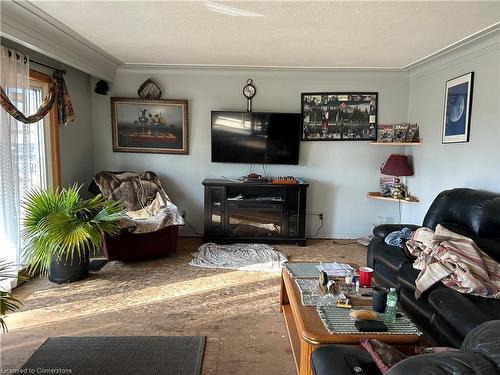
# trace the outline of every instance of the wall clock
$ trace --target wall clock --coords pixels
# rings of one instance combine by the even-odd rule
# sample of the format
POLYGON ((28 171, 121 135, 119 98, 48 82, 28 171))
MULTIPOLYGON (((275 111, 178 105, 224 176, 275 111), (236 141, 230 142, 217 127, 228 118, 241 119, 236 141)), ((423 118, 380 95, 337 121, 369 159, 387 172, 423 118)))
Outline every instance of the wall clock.
POLYGON ((252 83, 252 79, 247 79, 246 84, 243 88, 243 94, 247 99, 247 112, 251 112, 252 110, 252 99, 255 95, 256 93, 256 89, 254 85, 252 83))

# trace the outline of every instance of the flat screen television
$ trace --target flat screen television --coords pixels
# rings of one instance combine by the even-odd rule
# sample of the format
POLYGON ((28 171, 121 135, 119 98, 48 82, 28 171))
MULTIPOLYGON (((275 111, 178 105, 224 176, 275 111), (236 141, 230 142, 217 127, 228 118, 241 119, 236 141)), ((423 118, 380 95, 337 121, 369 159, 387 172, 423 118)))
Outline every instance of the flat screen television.
POLYGON ((294 113, 248 112, 220 111, 212 111, 211 116, 212 162, 271 164, 298 164, 301 130, 300 114, 294 113))

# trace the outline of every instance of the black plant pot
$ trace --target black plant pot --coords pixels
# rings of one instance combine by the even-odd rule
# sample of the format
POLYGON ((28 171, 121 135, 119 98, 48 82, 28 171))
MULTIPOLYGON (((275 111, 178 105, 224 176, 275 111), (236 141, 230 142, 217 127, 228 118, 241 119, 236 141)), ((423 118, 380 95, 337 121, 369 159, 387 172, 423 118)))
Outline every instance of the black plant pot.
POLYGON ((88 251, 81 257, 75 253, 72 258, 63 257, 58 260, 54 255, 52 258, 49 275, 49 280, 55 283, 61 284, 62 283, 68 283, 80 280, 85 278, 88 276, 89 260, 89 253, 88 251))

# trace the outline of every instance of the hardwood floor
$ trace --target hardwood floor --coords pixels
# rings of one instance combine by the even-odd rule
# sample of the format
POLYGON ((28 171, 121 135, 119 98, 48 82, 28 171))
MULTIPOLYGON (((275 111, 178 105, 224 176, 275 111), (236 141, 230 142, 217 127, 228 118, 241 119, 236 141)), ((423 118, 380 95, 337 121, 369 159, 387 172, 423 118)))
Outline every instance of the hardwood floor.
MULTIPOLYGON (((201 243, 201 239, 185 238, 180 240, 177 254, 161 259, 126 264, 119 262, 111 262, 95 275, 76 283, 61 285, 51 283, 46 279, 33 279, 17 288, 14 293, 25 303, 21 310, 8 316, 6 320, 9 327, 9 333, 0 336, 0 368, 7 369, 20 367, 48 336, 137 335, 206 335, 207 341, 202 374, 294 374, 295 370, 283 317, 279 311, 279 294, 280 278, 279 274, 203 269, 189 266, 190 255, 201 243)), ((338 245, 329 240, 310 240, 307 247, 276 245, 277 249, 285 254, 291 260, 346 261, 362 265, 366 263, 366 247, 356 244, 338 245)))

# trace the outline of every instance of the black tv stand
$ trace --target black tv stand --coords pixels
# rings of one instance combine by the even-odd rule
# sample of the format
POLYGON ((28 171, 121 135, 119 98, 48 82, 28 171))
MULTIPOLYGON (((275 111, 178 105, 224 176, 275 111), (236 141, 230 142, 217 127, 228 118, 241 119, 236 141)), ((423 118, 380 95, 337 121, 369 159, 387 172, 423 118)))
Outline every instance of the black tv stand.
POLYGON ((306 195, 309 184, 275 184, 268 182, 239 182, 221 179, 205 179, 203 183, 205 191, 204 200, 205 204, 204 225, 204 242, 226 243, 231 242, 296 243, 304 247, 306 243, 305 233, 306 213, 306 195))

